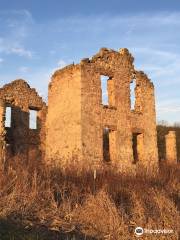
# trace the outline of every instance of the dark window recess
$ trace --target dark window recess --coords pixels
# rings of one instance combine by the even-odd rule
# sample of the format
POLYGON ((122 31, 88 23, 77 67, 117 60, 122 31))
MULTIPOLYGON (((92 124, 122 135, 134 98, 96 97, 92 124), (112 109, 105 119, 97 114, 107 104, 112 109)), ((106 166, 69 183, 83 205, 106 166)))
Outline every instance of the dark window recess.
POLYGON ((133 151, 133 163, 136 164, 137 163, 139 159, 138 152, 138 134, 137 133, 133 133, 132 139, 133 151))
POLYGON ((109 162, 111 160, 110 157, 110 152, 109 137, 109 131, 111 131, 107 128, 104 128, 103 131, 103 157, 104 161, 109 162))

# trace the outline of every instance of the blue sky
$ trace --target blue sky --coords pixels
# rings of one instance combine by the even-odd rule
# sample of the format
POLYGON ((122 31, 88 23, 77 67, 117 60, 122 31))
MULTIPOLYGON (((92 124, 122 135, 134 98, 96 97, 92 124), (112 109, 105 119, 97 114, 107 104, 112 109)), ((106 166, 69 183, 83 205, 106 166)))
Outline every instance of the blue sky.
POLYGON ((32 87, 36 87, 41 95, 45 98, 47 97, 47 88, 52 72, 57 69, 73 62, 78 63, 81 58, 93 56, 101 47, 112 48, 116 50, 120 48, 127 47, 135 58, 135 63, 136 69, 145 71, 155 84, 156 92, 157 120, 167 120, 169 123, 180 122, 180 1, 160 0, 145 1, 137 0, 128 0, 124 1, 118 0, 105 1, 100 0, 82 1, 35 0, 24 0, 4 1, 0 0, 0 86, 17 78, 23 78, 27 80, 32 87))

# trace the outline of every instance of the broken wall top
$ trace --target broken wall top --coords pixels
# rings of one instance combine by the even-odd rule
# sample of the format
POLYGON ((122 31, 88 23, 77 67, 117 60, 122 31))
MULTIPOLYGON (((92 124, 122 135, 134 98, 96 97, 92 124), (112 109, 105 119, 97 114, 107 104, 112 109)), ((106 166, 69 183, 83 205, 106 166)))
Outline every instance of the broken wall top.
POLYGON ((120 51, 119 52, 109 49, 105 48, 101 48, 99 52, 95 55, 93 56, 91 60, 89 59, 84 59, 81 61, 81 65, 90 63, 88 64, 94 65, 95 69, 97 69, 100 74, 104 75, 108 75, 111 77, 113 77, 114 73, 115 72, 122 68, 126 69, 127 72, 128 70, 130 74, 133 74, 134 70, 134 66, 133 63, 134 59, 127 49, 120 49, 120 51))
POLYGON ((153 83, 151 81, 144 72, 140 71, 136 71, 133 64, 134 63, 134 59, 132 55, 130 53, 127 48, 123 48, 118 51, 116 51, 109 49, 105 48, 101 48, 99 52, 92 57, 91 59, 87 58, 82 59, 80 63, 81 64, 72 64, 65 67, 56 71, 53 75, 52 77, 52 81, 49 85, 50 88, 52 83, 53 83, 53 79, 60 75, 67 74, 67 73, 71 74, 73 72, 71 71, 80 70, 82 66, 83 67, 93 67, 93 69, 101 75, 106 75, 110 77, 113 77, 115 72, 118 73, 118 71, 124 70, 128 74, 131 79, 135 79, 137 78, 141 81, 145 82, 148 86, 153 87, 153 83))
POLYGON ((143 82, 144 84, 149 86, 150 87, 154 89, 154 84, 153 83, 143 71, 135 71, 135 76, 134 77, 140 81, 138 82, 143 82))
MULTIPOLYGON (((99 52, 91 58, 92 59, 86 58, 82 59, 80 64, 82 65, 85 64, 91 64, 96 65, 97 69, 98 67, 101 72, 101 68, 104 73, 104 70, 108 72, 105 74, 110 74, 114 72, 114 71, 118 69, 118 67, 122 67, 127 68, 132 72, 134 71, 134 67, 133 63, 134 59, 127 49, 120 49, 120 51, 119 52, 109 49, 105 48, 101 48, 99 52)), ((59 73, 63 71, 67 71, 73 68, 78 65, 71 64, 71 65, 65 67, 61 69, 56 71, 53 75, 54 78, 58 73, 59 73)))
POLYGON ((46 105, 42 98, 40 97, 35 89, 30 87, 28 83, 24 80, 20 79, 16 80, 15 80, 10 83, 6 84, 1 88, 0 89, 0 99, 2 99, 4 100, 6 104, 8 104, 20 107, 23 109, 27 109, 28 108, 36 110, 42 109, 46 105))

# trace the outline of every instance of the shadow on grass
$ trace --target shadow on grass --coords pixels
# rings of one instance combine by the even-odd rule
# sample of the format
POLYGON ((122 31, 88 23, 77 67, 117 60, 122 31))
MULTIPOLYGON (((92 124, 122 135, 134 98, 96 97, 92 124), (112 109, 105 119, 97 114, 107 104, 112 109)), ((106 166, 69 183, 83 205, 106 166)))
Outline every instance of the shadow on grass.
POLYGON ((64 234, 66 233, 61 233, 54 231, 48 231, 46 227, 42 227, 27 229, 10 221, 6 220, 0 220, 0 240, 96 240, 93 238, 87 237, 77 233, 70 233, 64 234))

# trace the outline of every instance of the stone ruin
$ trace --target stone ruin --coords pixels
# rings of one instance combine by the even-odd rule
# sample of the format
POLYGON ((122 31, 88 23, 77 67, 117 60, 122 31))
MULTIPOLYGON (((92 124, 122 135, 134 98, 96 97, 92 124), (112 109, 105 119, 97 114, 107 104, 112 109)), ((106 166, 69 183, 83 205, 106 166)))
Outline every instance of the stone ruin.
MULTIPOLYGON (((57 165, 63 168, 70 167, 74 165, 81 169, 97 168, 103 166, 111 166, 120 171, 133 171, 137 168, 142 167, 150 170, 158 168, 158 159, 155 102, 154 91, 153 84, 144 73, 135 69, 133 63, 134 59, 127 49, 120 49, 119 52, 103 48, 97 54, 90 59, 84 59, 78 64, 73 64, 57 71, 53 75, 49 85, 48 102, 48 108, 34 89, 29 86, 24 80, 16 80, 0 89, 0 154, 1 166, 4 166, 11 159, 15 156, 21 156, 26 163, 32 159, 43 160, 48 164, 53 165, 57 165), (103 103, 102 80, 104 76, 106 80, 108 100, 106 104, 103 103), (36 112, 35 127, 31 127, 31 112, 36 112), (131 84, 135 85, 134 91, 135 95, 134 104, 132 104, 131 93, 131 84), (11 111, 9 126, 6 126, 8 119, 4 119, 9 107, 11 111)), ((167 142, 166 150, 168 146, 172 141, 167 142)))
POLYGON ((39 97, 35 89, 31 88, 25 81, 20 79, 7 84, 2 88, 0 88, 0 141, 1 147, 0 152, 1 168, 5 168, 13 161, 14 157, 19 158, 23 161, 24 164, 27 164, 29 159, 40 159, 45 152, 45 126, 46 112, 47 108, 41 97, 39 97), (30 123, 30 116, 31 110, 36 115, 35 120, 34 127, 31 128, 30 123), (9 112, 9 115, 6 113, 9 112))
POLYGON ((109 163, 113 166, 123 171, 133 170, 137 165, 150 168, 157 168, 158 161, 155 105, 154 96, 154 88, 153 84, 143 72, 135 71, 133 63, 133 58, 127 49, 122 49, 118 52, 104 48, 91 59, 83 59, 80 64, 68 66, 55 72, 49 85, 48 113, 46 125, 47 129, 46 144, 46 158, 62 166, 67 166, 73 163, 80 167, 91 166, 97 167, 103 163, 109 163), (107 76, 108 105, 102 104, 102 95, 101 76, 107 76), (130 85, 133 81, 136 85, 135 90, 135 102, 134 109, 131 109, 130 94, 130 85), (108 139, 108 149, 104 147, 104 138, 108 139))
POLYGON ((176 139, 176 132, 174 131, 169 131, 167 135, 165 136, 166 150, 166 159, 169 164, 176 164, 177 162, 177 154, 176 139))

